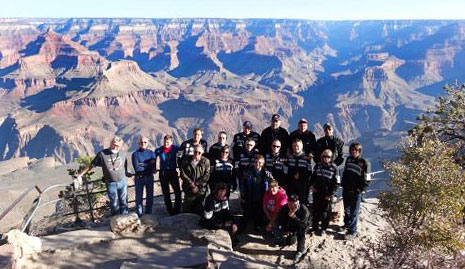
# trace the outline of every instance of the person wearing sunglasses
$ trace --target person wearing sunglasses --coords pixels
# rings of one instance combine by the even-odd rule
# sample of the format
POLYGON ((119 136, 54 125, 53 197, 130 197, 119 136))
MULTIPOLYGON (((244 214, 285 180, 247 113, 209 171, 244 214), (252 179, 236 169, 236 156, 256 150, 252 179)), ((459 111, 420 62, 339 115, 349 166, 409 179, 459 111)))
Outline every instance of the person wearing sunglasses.
POLYGON ((143 193, 145 187, 146 195, 146 207, 145 214, 152 214, 153 203, 154 183, 155 163, 156 157, 154 152, 148 148, 149 141, 147 137, 141 136, 138 140, 138 144, 139 148, 132 153, 132 162, 135 173, 135 189, 136 211, 139 217, 143 215, 143 193))
POLYGON ((227 140, 227 133, 224 131, 220 131, 218 135, 218 139, 216 143, 213 144, 210 148, 208 153, 208 157, 210 161, 211 164, 213 164, 215 160, 220 158, 222 149, 226 144, 227 140))
POLYGON ((236 170, 234 167, 233 161, 230 157, 230 149, 229 145, 225 145, 221 150, 220 157, 216 159, 212 162, 211 173, 209 184, 210 190, 214 190, 216 185, 220 183, 225 184, 228 188, 228 197, 231 190, 235 190, 237 188, 236 181, 236 170))
POLYGON ((344 226, 346 229, 346 234, 345 238, 349 239, 357 235, 357 222, 359 214, 361 195, 368 185, 367 176, 369 168, 368 162, 361 156, 362 150, 362 145, 358 142, 353 142, 349 148, 350 155, 346 160, 346 161, 342 178, 341 183, 343 190, 344 218, 344 226))
POLYGON ((291 153, 288 157, 286 165, 288 170, 287 177, 288 186, 287 191, 290 193, 294 193, 298 195, 301 204, 308 206, 309 204, 308 195, 309 197, 309 183, 310 177, 312 173, 312 168, 311 161, 308 157, 303 150, 303 143, 301 139, 297 139, 292 142, 292 149, 291 153))
POLYGON ((258 153, 258 151, 255 147, 256 144, 254 139, 252 138, 248 138, 245 142, 245 146, 244 150, 240 155, 238 160, 235 164, 235 167, 237 172, 236 174, 237 180, 239 184, 239 188, 241 188, 243 184, 243 180, 245 176, 249 169, 249 167, 253 165, 255 158, 255 157, 258 153))
POLYGON ((200 215, 203 213, 202 204, 208 189, 208 182, 210 175, 210 163, 208 158, 202 156, 204 150, 203 145, 199 144, 194 147, 193 156, 188 156, 185 158, 181 159, 180 170, 182 184, 182 188, 184 192, 184 199, 182 205, 182 213, 192 213, 200 215))
POLYGON ((272 173, 273 177, 278 181, 279 185, 285 189, 287 188, 287 167, 285 166, 286 160, 284 156, 285 153, 282 151, 281 142, 277 139, 272 142, 271 149, 271 153, 265 154, 265 167, 272 173))
POLYGON ((313 208, 312 231, 317 235, 324 235, 329 225, 332 210, 331 205, 332 199, 337 188, 338 178, 338 172, 337 167, 332 160, 332 152, 329 148, 322 152, 320 162, 315 165, 314 170, 309 182, 313 195, 313 208))

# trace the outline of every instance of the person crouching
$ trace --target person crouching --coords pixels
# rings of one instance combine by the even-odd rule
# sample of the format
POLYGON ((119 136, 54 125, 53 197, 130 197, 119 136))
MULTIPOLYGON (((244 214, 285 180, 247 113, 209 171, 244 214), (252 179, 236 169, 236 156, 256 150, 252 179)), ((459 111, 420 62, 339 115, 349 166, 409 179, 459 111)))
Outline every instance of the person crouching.
POLYGON ((284 246, 294 244, 297 240, 297 251, 295 255, 295 261, 299 261, 302 257, 305 252, 305 234, 308 227, 309 217, 310 219, 310 213, 307 207, 299 202, 299 197, 295 194, 291 194, 288 199, 287 205, 282 208, 278 216, 277 220, 277 224, 280 230, 281 234, 280 243, 284 246))
POLYGON ((214 192, 210 193, 205 199, 203 203, 204 213, 201 217, 200 224, 203 228, 214 230, 219 229, 227 230, 232 240, 233 248, 237 241, 236 237, 236 233, 238 228, 234 221, 233 216, 231 212, 229 206, 228 187, 225 183, 221 182, 215 186, 214 192))

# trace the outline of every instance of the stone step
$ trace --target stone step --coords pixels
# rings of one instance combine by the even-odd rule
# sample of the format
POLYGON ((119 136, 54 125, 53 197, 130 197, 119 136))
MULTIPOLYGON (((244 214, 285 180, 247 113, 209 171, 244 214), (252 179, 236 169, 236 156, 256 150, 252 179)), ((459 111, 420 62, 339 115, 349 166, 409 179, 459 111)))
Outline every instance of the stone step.
POLYGON ((109 230, 109 227, 103 227, 90 230, 89 229, 77 230, 54 235, 45 236, 40 238, 42 242, 42 251, 52 251, 60 249, 64 249, 73 248, 81 245, 88 244, 93 244, 114 239, 115 235, 109 230))
POLYGON ((160 251, 148 253, 144 254, 137 258, 136 262, 125 262, 121 268, 135 268, 137 267, 129 267, 134 265, 138 265, 137 268, 159 268, 160 267, 146 267, 149 266, 162 266, 163 268, 190 267, 203 267, 208 265, 208 251, 207 247, 203 246, 201 247, 195 247, 185 248, 177 250, 171 251, 160 251))

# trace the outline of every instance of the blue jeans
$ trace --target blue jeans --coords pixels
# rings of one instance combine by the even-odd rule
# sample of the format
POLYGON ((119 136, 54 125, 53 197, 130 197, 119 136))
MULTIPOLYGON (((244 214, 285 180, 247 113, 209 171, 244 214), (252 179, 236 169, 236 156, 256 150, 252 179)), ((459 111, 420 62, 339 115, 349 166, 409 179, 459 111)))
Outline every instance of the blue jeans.
POLYGON ((143 215, 143 194, 144 186, 146 189, 146 209, 145 213, 148 214, 152 214, 153 202, 154 184, 154 180, 153 176, 148 176, 146 177, 142 177, 135 179, 135 189, 136 211, 139 217, 143 215))
POLYGON ((357 234, 357 224, 359 212, 361 197, 361 193, 355 189, 355 191, 349 190, 343 190, 344 217, 344 224, 346 229, 349 234, 357 234))
POLYGON ((111 182, 107 183, 107 192, 110 202, 111 215, 113 216, 118 214, 127 214, 128 212, 127 197, 127 179, 125 178, 117 182, 111 182))

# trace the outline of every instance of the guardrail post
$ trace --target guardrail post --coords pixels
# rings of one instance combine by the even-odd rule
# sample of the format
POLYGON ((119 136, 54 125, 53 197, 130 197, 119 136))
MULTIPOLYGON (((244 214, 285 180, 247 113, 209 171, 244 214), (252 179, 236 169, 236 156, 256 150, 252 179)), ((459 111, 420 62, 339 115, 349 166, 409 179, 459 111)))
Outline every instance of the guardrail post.
POLYGON ((95 223, 95 221, 94 217, 92 201, 89 191, 88 181, 86 179, 85 183, 86 189, 86 195, 90 211, 91 217, 91 221, 95 223))
POLYGON ((76 194, 76 190, 74 184, 72 184, 73 196, 73 210, 76 217, 75 218, 75 223, 80 223, 81 221, 80 217, 79 216, 79 212, 77 200, 76 194))

